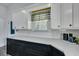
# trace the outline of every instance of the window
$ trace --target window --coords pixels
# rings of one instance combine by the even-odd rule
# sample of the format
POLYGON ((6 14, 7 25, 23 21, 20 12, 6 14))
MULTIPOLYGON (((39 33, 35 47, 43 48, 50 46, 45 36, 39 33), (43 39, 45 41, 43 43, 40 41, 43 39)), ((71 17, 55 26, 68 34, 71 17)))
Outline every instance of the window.
POLYGON ((45 31, 46 30, 47 32, 48 28, 48 22, 50 19, 50 8, 44 8, 46 9, 35 10, 37 11, 32 11, 32 30, 44 31, 43 30, 45 31))

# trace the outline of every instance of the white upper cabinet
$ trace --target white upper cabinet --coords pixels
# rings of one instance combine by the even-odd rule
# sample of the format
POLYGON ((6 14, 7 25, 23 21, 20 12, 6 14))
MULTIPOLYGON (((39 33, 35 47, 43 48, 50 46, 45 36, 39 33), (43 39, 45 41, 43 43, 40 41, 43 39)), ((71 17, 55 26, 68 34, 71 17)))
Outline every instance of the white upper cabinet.
POLYGON ((64 29, 72 28, 73 24, 72 23, 72 4, 70 3, 64 3, 62 4, 61 5, 61 13, 60 11, 61 15, 61 28, 66 28, 64 29))
POLYGON ((79 29, 79 3, 75 3, 77 4, 73 4, 73 25, 75 29, 79 29))
POLYGON ((54 29, 60 29, 61 25, 60 27, 60 4, 56 3, 55 4, 51 4, 51 28, 54 29))
POLYGON ((28 26, 28 16, 26 12, 27 11, 19 11, 21 12, 14 13, 13 16, 13 24, 16 29, 26 29, 28 26))

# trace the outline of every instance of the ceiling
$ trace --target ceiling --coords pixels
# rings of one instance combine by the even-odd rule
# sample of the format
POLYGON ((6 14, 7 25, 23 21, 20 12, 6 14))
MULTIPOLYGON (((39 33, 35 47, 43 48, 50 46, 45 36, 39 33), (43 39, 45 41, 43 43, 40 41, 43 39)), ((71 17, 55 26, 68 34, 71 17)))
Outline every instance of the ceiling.
MULTIPOLYGON (((33 4, 38 5, 38 3, 0 3, 0 6, 2 6, 6 7, 9 12, 15 12, 19 11, 23 9, 28 8, 28 6, 33 5, 33 4), (9 11, 9 10, 10 10, 11 11, 9 11)), ((43 2, 42 4, 44 4, 43 2)), ((39 4, 40 4, 40 3, 39 2, 39 4)))
POLYGON ((34 3, 0 3, 0 5, 9 7, 13 6, 17 5, 15 6, 20 5, 26 5, 27 6, 32 4, 34 3))
POLYGON ((18 9, 26 7, 31 5, 35 3, 0 3, 0 6, 8 7, 9 9, 9 10, 13 11, 18 9))

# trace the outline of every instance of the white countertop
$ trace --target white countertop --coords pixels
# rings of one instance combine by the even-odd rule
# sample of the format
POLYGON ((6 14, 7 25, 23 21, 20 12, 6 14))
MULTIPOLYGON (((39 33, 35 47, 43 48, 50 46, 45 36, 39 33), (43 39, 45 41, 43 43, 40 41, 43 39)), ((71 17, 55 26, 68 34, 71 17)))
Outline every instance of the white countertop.
POLYGON ((22 36, 18 35, 12 35, 7 38, 11 38, 21 40, 34 42, 46 44, 49 44, 62 51, 62 53, 63 51, 65 55, 68 56, 79 56, 79 45, 77 45, 74 43, 70 43, 70 42, 59 39, 47 38, 39 38, 35 37, 37 38, 33 37, 25 36, 20 35, 22 36))

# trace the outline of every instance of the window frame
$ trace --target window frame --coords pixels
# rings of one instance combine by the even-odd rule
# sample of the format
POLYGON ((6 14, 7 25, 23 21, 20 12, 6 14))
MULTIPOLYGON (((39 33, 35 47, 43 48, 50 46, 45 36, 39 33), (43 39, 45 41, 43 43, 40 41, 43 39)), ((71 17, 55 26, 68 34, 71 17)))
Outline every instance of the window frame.
MULTIPOLYGON (((44 10, 49 9, 49 11, 44 13, 49 13, 49 18, 47 22, 47 30, 34 30, 35 32, 48 32, 50 28, 50 24, 51 16, 51 7, 47 7, 49 8, 45 8, 38 10, 32 11, 31 14, 31 24, 33 21, 33 12, 41 11, 44 10)), ((41 12, 41 14, 42 14, 42 13, 41 12)), ((39 18, 40 18, 40 17, 39 16, 39 18)), ((36 19, 36 21, 37 21, 37 20, 36 19)), ((31 29, 33 30, 32 28, 31 29)))

